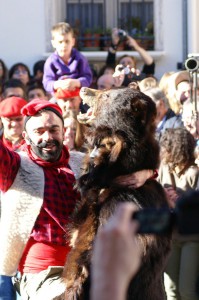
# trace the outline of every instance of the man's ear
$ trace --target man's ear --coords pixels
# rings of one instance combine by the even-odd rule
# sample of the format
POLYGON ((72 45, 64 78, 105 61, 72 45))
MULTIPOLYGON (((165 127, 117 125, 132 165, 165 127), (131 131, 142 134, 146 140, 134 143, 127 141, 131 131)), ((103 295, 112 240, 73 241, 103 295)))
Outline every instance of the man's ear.
POLYGON ((23 131, 22 134, 23 137, 26 142, 27 145, 30 145, 30 143, 28 135, 26 131, 23 131))

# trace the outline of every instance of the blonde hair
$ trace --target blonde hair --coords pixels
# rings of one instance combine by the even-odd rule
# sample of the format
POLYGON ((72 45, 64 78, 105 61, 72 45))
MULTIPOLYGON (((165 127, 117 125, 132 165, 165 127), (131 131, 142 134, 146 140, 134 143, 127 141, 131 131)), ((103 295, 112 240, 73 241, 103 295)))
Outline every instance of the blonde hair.
POLYGON ((74 38, 74 31, 72 27, 71 27, 69 23, 61 22, 59 23, 58 23, 52 27, 51 31, 52 39, 54 39, 54 38, 57 33, 61 35, 63 35, 67 33, 71 33, 74 38))
POLYGON ((158 86, 158 82, 156 78, 152 77, 148 77, 146 78, 145 78, 142 80, 138 82, 139 88, 140 86, 140 91, 144 92, 145 91, 150 88, 154 88, 158 86))
POLYGON ((169 81, 170 76, 174 74, 176 72, 172 71, 169 71, 171 72, 165 72, 161 78, 159 82, 159 87, 165 94, 166 95, 168 94, 168 90, 169 86, 168 87, 169 81))
POLYGON ((175 82, 176 74, 178 74, 178 72, 171 72, 173 71, 164 73, 162 77, 159 82, 159 87, 162 89, 166 96, 169 102, 169 107, 177 114, 179 114, 181 110, 182 106, 180 102, 177 100, 176 95, 176 89, 175 82))

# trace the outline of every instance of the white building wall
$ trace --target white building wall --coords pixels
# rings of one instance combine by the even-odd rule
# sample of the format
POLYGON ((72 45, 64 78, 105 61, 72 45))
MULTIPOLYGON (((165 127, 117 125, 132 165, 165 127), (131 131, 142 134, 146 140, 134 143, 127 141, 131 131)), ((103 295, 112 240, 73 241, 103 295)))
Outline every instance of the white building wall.
MULTIPOLYGON (((59 21, 60 17, 63 12, 59 13, 59 8, 56 7, 56 2, 59 7, 62 0, 7 0, 0 0, 0 56, 5 62, 8 67, 17 62, 21 61, 27 64, 32 72, 32 66, 36 61, 45 57, 47 43, 46 36, 50 37, 47 25, 49 22, 53 24, 55 20, 59 21)), ((182 52, 182 0, 154 0, 155 4, 160 11, 162 16, 157 19, 159 23, 155 26, 160 29, 159 36, 159 43, 161 40, 162 48, 156 50, 161 50, 165 53, 156 59, 156 74, 157 78, 161 77, 163 73, 171 70, 175 71, 177 68, 177 62, 182 62, 183 57, 182 52)), ((188 1, 193 1, 197 2, 199 0, 188 0, 188 1)), ((161 48, 160 43, 157 48, 161 48)), ((109 14, 111 13, 111 9, 109 9, 109 14)))
POLYGON ((182 37, 182 0, 155 0, 158 2, 162 2, 161 8, 162 10, 162 32, 159 33, 162 35, 162 40, 163 46, 162 50, 164 50, 164 56, 162 56, 160 60, 157 61, 156 66, 156 75, 159 79, 163 74, 164 72, 173 71, 177 71, 177 62, 182 62, 183 58, 182 37))
POLYGON ((199 54, 199 16, 199 1, 197 0, 188 0, 188 16, 189 14, 188 23, 188 53, 195 53, 199 54))
POLYGON ((14 63, 23 62, 29 66, 32 72, 32 66, 34 63, 36 61, 43 58, 43 54, 45 51, 45 9, 43 0, 0 0, 0 58, 3 59, 9 69, 14 63))

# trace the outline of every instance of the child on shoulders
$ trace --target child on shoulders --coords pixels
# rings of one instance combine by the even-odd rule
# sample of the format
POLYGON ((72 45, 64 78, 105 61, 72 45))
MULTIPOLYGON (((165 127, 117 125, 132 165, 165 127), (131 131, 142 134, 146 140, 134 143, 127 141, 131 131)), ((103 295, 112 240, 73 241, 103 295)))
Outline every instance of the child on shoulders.
POLYGON ((68 93, 68 91, 72 91, 75 97, 79 95, 79 91, 82 86, 89 87, 92 81, 92 73, 89 64, 87 60, 78 50, 74 48, 75 44, 75 39, 74 32, 72 28, 68 23, 61 22, 53 26, 51 31, 52 37, 52 44, 56 51, 50 55, 46 61, 44 67, 43 84, 46 91, 54 96, 58 98, 64 98, 65 93, 68 93))

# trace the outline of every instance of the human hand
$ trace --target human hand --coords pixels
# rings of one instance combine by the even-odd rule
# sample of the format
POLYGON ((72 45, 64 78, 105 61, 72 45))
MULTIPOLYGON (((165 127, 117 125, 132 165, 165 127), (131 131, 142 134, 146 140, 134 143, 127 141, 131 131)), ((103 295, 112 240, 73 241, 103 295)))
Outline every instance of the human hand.
POLYGON ((168 205, 169 203, 170 208, 175 208, 176 204, 176 202, 179 196, 178 195, 175 189, 171 186, 172 187, 164 187, 165 192, 167 197, 168 205))
POLYGON ((148 179, 152 177, 153 175, 153 170, 142 170, 128 175, 118 176, 114 181, 114 183, 116 183, 120 185, 126 186, 130 188, 138 188, 143 185, 146 181, 148 179))
POLYGON ((125 67, 121 64, 118 64, 115 69, 114 75, 113 73, 114 84, 116 87, 120 87, 123 84, 125 76, 129 76, 133 78, 133 75, 138 76, 140 76, 141 73, 139 69, 134 68, 130 68, 130 66, 129 65, 125 67))
POLYGON ((116 87, 120 87, 122 84, 124 80, 126 73, 125 75, 125 70, 123 66, 124 65, 118 64, 115 69, 115 71, 113 75, 114 83, 114 84, 116 87))
POLYGON ((59 87, 60 88, 63 90, 75 90, 76 88, 80 88, 81 86, 81 84, 79 80, 77 79, 66 78, 61 80, 56 81, 54 87, 56 91, 59 87))
POLYGON ((136 211, 137 209, 135 205, 131 203, 126 203, 120 205, 114 215, 109 220, 105 226, 100 229, 95 240, 92 260, 91 273, 92 282, 91 287, 91 299, 96 300, 101 299, 105 300, 110 299, 125 299, 126 292, 129 282, 138 270, 141 260, 141 251, 138 245, 138 241, 135 236, 138 226, 137 222, 132 220, 132 213, 136 211))
POLYGON ((118 44, 120 40, 118 33, 118 28, 114 28, 113 27, 111 36, 112 38, 112 44, 114 45, 118 45, 118 44))
POLYGON ((131 68, 131 71, 134 75, 139 76, 140 76, 141 72, 140 70, 135 68, 131 68))
POLYGON ((81 84, 79 80, 77 79, 68 78, 64 80, 65 89, 71 90, 75 90, 76 88, 80 88, 81 86, 81 84))

